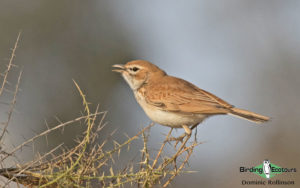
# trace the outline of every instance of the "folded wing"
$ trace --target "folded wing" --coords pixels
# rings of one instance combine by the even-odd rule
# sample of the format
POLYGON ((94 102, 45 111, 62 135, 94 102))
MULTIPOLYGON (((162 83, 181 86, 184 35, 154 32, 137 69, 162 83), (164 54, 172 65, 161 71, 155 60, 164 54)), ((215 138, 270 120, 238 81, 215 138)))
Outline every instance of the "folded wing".
POLYGON ((229 109, 233 107, 233 106, 223 100, 208 92, 199 88, 192 84, 184 80, 174 77, 168 76, 154 83, 150 83, 145 87, 150 87, 153 89, 146 89, 144 94, 147 101, 158 108, 162 110, 176 112, 184 113, 218 114, 223 114, 228 113, 229 109))

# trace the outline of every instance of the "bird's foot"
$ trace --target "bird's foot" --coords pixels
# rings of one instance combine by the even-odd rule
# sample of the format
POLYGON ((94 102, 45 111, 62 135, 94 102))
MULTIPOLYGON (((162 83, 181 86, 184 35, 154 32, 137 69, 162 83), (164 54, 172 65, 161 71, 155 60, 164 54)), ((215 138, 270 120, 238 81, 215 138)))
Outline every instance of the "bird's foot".
POLYGON ((171 137, 166 141, 174 141, 178 142, 180 142, 178 141, 183 142, 183 140, 187 134, 185 133, 180 136, 178 137, 171 137))
POLYGON ((174 146, 176 149, 176 145, 177 146, 179 142, 183 143, 185 137, 186 139, 186 136, 191 136, 189 134, 185 133, 184 132, 181 136, 177 137, 171 137, 166 140, 168 142, 176 141, 175 142, 174 146))
POLYGON ((179 142, 183 143, 184 139, 187 135, 188 139, 187 137, 188 140, 191 135, 192 131, 191 128, 190 130, 188 126, 183 125, 184 130, 185 128, 185 134, 184 132, 181 136, 177 137, 171 137, 166 140, 166 142, 176 141, 175 142, 174 148, 175 147, 176 149, 176 145, 177 146, 179 142))

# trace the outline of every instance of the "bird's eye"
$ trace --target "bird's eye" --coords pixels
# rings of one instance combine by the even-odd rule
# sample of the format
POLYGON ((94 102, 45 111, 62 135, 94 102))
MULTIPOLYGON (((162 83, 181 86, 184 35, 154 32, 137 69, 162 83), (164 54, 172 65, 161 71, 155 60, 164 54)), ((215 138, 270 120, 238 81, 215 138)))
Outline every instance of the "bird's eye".
POLYGON ((137 67, 133 67, 132 70, 133 71, 135 72, 139 70, 139 68, 137 67))

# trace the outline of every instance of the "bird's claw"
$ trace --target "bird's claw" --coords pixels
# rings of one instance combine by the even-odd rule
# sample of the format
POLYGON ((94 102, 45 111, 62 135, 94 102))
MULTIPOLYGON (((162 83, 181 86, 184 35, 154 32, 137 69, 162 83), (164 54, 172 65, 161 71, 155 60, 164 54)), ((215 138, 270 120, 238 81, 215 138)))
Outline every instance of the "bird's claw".
POLYGON ((177 137, 172 137, 168 138, 167 142, 170 142, 175 141, 175 143, 174 147, 176 147, 179 142, 183 143, 184 138, 187 136, 187 133, 182 134, 181 136, 177 137))

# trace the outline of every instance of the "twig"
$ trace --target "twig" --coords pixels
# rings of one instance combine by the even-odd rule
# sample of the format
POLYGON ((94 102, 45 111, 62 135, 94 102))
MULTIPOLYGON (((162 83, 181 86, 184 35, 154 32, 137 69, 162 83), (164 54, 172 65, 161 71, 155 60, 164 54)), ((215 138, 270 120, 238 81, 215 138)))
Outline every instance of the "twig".
POLYGON ((162 151, 164 147, 167 142, 167 140, 168 140, 170 135, 171 135, 172 130, 173 132, 173 128, 171 128, 167 136, 166 137, 165 141, 163 142, 159 151, 156 156, 155 160, 154 160, 152 165, 152 169, 154 169, 156 164, 157 164, 158 159, 161 155, 162 151))
POLYGON ((8 180, 4 186, 4 187, 10 183, 10 182, 15 180, 17 177, 18 176, 20 175, 31 167, 36 163, 40 161, 47 156, 52 153, 63 145, 63 143, 59 145, 54 148, 42 156, 38 159, 34 161, 33 161, 26 165, 26 167, 23 167, 17 174, 13 174, 13 177, 8 180))
POLYGON ((188 149, 186 149, 188 152, 188 154, 185 159, 180 166, 175 172, 168 180, 163 186, 163 187, 167 187, 171 182, 178 174, 183 168, 184 166, 188 161, 188 160, 190 157, 193 151, 193 149, 196 145, 195 142, 194 144, 188 147, 188 149))
POLYGON ((8 117, 7 121, 6 121, 0 137, 0 145, 2 144, 2 140, 4 136, 12 116, 13 111, 15 107, 16 102, 16 98, 19 88, 22 72, 22 69, 19 74, 17 83, 16 85, 14 94, 13 99, 11 103, 11 105, 10 109, 8 113, 8 117))
POLYGON ((24 142, 16 147, 10 152, 9 151, 9 155, 3 156, 5 157, 1 158, 1 161, 5 160, 10 154, 11 155, 24 146, 29 143, 37 139, 38 138, 43 136, 55 130, 65 126, 71 124, 75 122, 77 122, 83 119, 87 119, 85 118, 95 116, 102 114, 104 112, 99 112, 97 113, 91 114, 87 116, 83 116, 66 122, 58 125, 41 133, 40 134, 33 137, 24 142))
POLYGON ((14 59, 16 50, 18 45, 19 40, 21 35, 21 33, 20 31, 18 35, 13 49, 12 50, 11 56, 6 70, 4 74, 4 76, 2 84, 0 90, 0 96, 1 96, 6 84, 7 84, 7 78, 10 71, 13 66, 13 63, 12 63, 14 59))
POLYGON ((139 137, 139 135, 140 135, 145 131, 152 127, 154 124, 155 123, 151 123, 151 124, 144 128, 134 136, 129 139, 123 143, 119 145, 119 146, 108 152, 107 152, 98 158, 98 160, 100 160, 107 156, 109 156, 113 153, 117 151, 123 147, 139 137))

